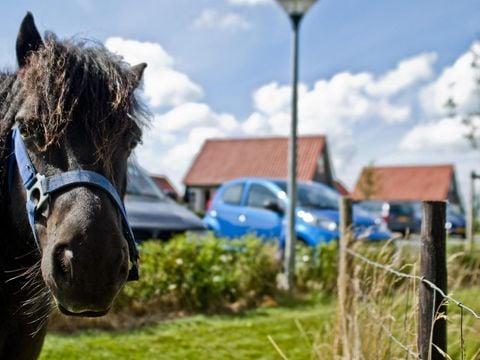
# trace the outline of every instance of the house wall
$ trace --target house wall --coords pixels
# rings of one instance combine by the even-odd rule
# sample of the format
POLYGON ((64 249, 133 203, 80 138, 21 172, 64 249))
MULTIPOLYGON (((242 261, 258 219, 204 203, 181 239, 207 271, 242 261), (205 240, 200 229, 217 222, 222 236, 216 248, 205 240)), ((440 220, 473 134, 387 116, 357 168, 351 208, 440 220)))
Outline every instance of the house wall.
POLYGON ((332 170, 327 148, 322 152, 322 153, 317 160, 317 166, 315 174, 312 180, 318 182, 325 184, 331 188, 335 188, 332 170))
POLYGON ((458 188, 455 175, 453 173, 450 183, 448 191, 448 201, 452 204, 459 205, 460 209, 464 210, 460 195, 459 194, 458 188))
POLYGON ((196 212, 203 212, 207 209, 208 202, 213 196, 218 186, 204 187, 191 186, 186 189, 187 194, 188 204, 187 202, 189 208, 196 212))

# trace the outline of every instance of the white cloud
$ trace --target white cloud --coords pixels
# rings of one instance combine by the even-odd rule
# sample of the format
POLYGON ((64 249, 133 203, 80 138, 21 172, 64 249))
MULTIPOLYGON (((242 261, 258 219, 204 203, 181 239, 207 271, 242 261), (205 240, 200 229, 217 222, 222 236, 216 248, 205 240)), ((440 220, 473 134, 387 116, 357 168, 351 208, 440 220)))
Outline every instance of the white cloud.
POLYGON ((199 99, 203 94, 202 88, 196 84, 186 75, 173 69, 174 63, 173 59, 158 43, 145 42, 123 39, 119 37, 111 37, 106 40, 105 45, 111 51, 124 57, 125 61, 133 65, 143 62, 148 64, 144 74, 144 82, 143 89, 149 105, 152 107, 169 106, 177 106, 189 101, 193 101, 199 99))
MULTIPOLYGON (((143 146, 138 149, 139 161, 151 172, 168 175, 180 189, 184 175, 205 140, 209 138, 220 138, 268 135, 286 135, 290 132, 291 86, 272 82, 258 88, 252 92, 252 112, 244 119, 239 119, 231 114, 217 112, 207 104, 198 101, 202 94, 200 86, 192 82, 187 75, 174 69, 174 59, 159 45, 115 38, 106 41, 109 48, 123 55, 127 61, 133 64, 147 60, 149 64, 145 76, 145 94, 151 106, 168 105, 169 109, 161 113, 157 111, 151 129, 146 131, 143 146)), ((413 99, 417 99, 421 90, 422 98, 421 104, 426 110, 428 105, 423 98, 430 91, 438 91, 444 87, 447 69, 436 79, 422 89, 425 82, 433 77, 433 65, 437 56, 429 53, 400 61, 396 67, 377 76, 367 72, 352 73, 344 72, 338 73, 327 79, 320 79, 311 85, 299 84, 299 134, 327 134, 335 169, 339 174, 352 176, 351 170, 359 163, 351 161, 356 151, 355 145, 358 127, 376 127, 375 122, 380 123, 386 130, 390 126, 410 120, 415 114, 413 99)), ((434 152, 441 148, 447 152, 453 149, 465 149, 469 147, 464 138, 466 129, 461 127, 458 122, 444 116, 435 117, 414 127, 399 143, 398 153, 404 153, 404 158, 420 159, 425 151, 434 152)), ((462 56, 451 68, 462 74, 462 79, 467 78, 466 67, 462 56)), ((387 158, 388 154, 378 155, 387 158)))
POLYGON ((231 131, 237 129, 239 125, 236 119, 231 114, 218 114, 212 111, 209 106, 203 103, 186 103, 173 109, 165 114, 155 116, 155 125, 165 132, 183 132, 203 126, 215 126, 226 131, 231 131))
POLYGON ((412 151, 422 151, 426 149, 436 150, 445 150, 450 151, 459 149, 464 150, 468 148, 468 144, 465 137, 467 131, 466 127, 462 126, 460 118, 452 117, 447 117, 438 121, 420 124, 407 133, 400 143, 400 149, 412 151))
POLYGON ((271 0, 229 0, 229 3, 233 5, 238 5, 243 6, 241 5, 252 6, 263 5, 270 4, 274 1, 271 0))
POLYGON ((251 24, 244 18, 240 15, 236 13, 232 12, 222 13, 216 10, 212 9, 205 9, 193 23, 194 28, 207 28, 214 29, 233 30, 237 29, 244 30, 251 28, 251 24))
POLYGON ((432 67, 437 57, 435 53, 426 53, 400 61, 396 68, 388 72, 377 81, 369 86, 367 90, 374 95, 382 95, 386 96, 393 95, 411 87, 411 86, 420 81, 428 79, 433 75, 433 69, 432 67))
POLYGON ((246 134, 267 134, 270 128, 270 127, 265 116, 257 112, 255 112, 249 116, 246 121, 243 122, 242 127, 246 134))
MULTIPOLYGON (((447 67, 430 83, 418 91, 418 98, 425 120, 419 123, 404 135, 399 144, 398 150, 391 154, 384 156, 382 160, 383 164, 454 163, 457 171, 457 179, 460 184, 460 190, 468 189, 469 172, 478 167, 479 154, 477 149, 473 149, 466 138, 469 128, 462 124, 462 117, 474 110, 480 108, 480 93, 475 81, 480 76, 480 72, 475 72, 471 65, 474 58, 472 52, 480 54, 480 42, 472 44, 470 49, 460 56, 452 65, 447 67), (445 105, 451 97, 457 104, 457 115, 453 117, 448 116, 449 110, 445 105)), ((480 129, 480 116, 472 119, 475 127, 480 129)))
POLYGON ((428 117, 441 117, 447 114, 448 110, 445 106, 450 97, 454 100, 458 106, 457 110, 460 114, 469 112, 480 107, 480 96, 476 82, 480 75, 478 69, 475 69, 471 66, 474 59, 472 51, 480 55, 480 42, 476 42, 471 46, 470 50, 458 58, 453 65, 446 68, 436 80, 422 90, 420 97, 422 106, 428 117))
POLYGON ((185 103, 163 114, 155 114, 151 128, 145 133, 143 144, 137 151, 139 162, 152 173, 165 174, 169 176, 178 188, 181 188, 181 181, 186 171, 205 140, 211 138, 219 138, 237 136, 243 132, 239 121, 229 114, 215 112, 205 103, 185 103))
MULTIPOLYGON (((469 146, 466 136, 469 129, 461 121, 462 117, 471 112, 480 108, 480 90, 477 83, 480 72, 471 66, 474 59, 473 52, 480 54, 480 43, 473 43, 470 49, 456 60, 453 65, 446 67, 436 79, 421 89, 419 95, 420 103, 428 120, 417 125, 407 133, 400 143, 400 149, 419 152, 431 149, 447 149, 453 152, 464 152, 469 146), (445 105, 451 97, 457 105, 457 117, 447 117, 449 110, 445 105)), ((475 128, 480 128, 480 117, 472 118, 475 128)))
MULTIPOLYGON (((256 90, 253 95, 253 101, 256 109, 268 115, 272 115, 281 111, 288 111, 291 103, 292 95, 292 88, 289 86, 281 86, 275 81, 256 90)), ((302 94, 306 92, 306 88, 303 84, 299 84, 299 93, 302 94)))
MULTIPOLYGON (((382 76, 376 77, 369 73, 355 73, 343 72, 325 80, 318 80, 311 88, 304 84, 299 84, 299 134, 327 134, 336 170, 341 170, 351 167, 351 159, 355 152, 354 141, 354 129, 357 124, 374 120, 389 123, 402 122, 409 119, 411 112, 411 105, 398 103, 392 99, 399 91, 404 91, 430 76, 434 55, 424 55, 401 62, 396 68, 382 76), (400 82, 399 77, 409 80, 400 82)), ((145 146, 139 150, 142 161, 152 171, 161 173, 167 170, 177 186, 206 138, 270 135, 289 135, 291 119, 291 86, 272 82, 257 89, 252 93, 253 109, 252 114, 242 121, 229 114, 217 113, 204 103, 192 102, 185 102, 165 113, 156 115, 152 130, 146 135, 145 146)))
MULTIPOLYGON (((398 91, 406 89, 424 78, 427 71, 418 71, 416 67, 399 65, 396 70, 389 73, 376 79, 372 74, 343 72, 335 75, 330 79, 317 81, 310 89, 304 84, 299 85, 299 134, 327 134, 332 150, 332 156, 337 169, 347 166, 354 153, 354 128, 358 124, 375 120, 390 123, 403 122, 409 119, 412 111, 410 104, 397 104, 392 98, 398 91), (396 79, 395 71, 399 71, 406 76, 409 68, 414 73, 408 75, 409 81, 400 85, 387 79, 396 79), (378 89, 375 93, 370 89, 378 89)), ((243 125, 244 132, 287 135, 290 129, 291 86, 272 82, 256 90, 253 95, 254 112, 243 125)), ((427 62, 431 67, 431 62, 427 62)))

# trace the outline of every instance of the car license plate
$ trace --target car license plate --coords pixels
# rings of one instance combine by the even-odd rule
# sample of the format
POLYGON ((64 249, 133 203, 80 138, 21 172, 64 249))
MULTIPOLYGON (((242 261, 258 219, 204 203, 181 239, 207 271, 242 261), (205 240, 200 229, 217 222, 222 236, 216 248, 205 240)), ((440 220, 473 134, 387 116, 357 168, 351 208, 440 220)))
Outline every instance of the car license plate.
POLYGON ((464 227, 460 227, 458 228, 454 231, 458 234, 465 234, 465 229, 464 227))
POLYGON ((407 216, 399 216, 398 219, 399 222, 409 222, 410 218, 407 216))

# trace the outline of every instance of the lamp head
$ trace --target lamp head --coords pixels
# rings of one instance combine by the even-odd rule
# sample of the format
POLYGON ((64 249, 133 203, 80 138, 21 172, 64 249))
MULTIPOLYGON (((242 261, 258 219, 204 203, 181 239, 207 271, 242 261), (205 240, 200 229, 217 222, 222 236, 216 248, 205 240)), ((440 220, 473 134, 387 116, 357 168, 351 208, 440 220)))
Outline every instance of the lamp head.
POLYGON ((284 9, 289 15, 291 17, 300 17, 300 18, 309 10, 312 5, 314 5, 317 0, 277 0, 277 1, 284 9))

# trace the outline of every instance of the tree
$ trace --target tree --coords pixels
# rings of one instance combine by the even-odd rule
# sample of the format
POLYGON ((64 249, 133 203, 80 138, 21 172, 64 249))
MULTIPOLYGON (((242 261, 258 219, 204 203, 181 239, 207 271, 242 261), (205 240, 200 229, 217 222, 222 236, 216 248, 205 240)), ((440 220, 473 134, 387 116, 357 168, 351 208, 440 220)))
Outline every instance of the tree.
POLYGON ((370 164, 364 168, 358 186, 360 191, 366 200, 370 199, 379 191, 374 167, 371 161, 370 164))
POLYGON ((458 105, 454 98, 450 97, 447 101, 445 105, 446 108, 450 117, 458 117, 461 119, 461 123, 467 128, 467 132, 465 136, 468 141, 474 149, 478 149, 480 145, 480 49, 473 47, 471 51, 472 55, 472 59, 471 66, 474 71, 475 77, 476 89, 474 90, 476 95, 479 100, 476 108, 472 110, 463 113, 458 110, 458 105))
MULTIPOLYGON (((465 136, 473 149, 478 149, 480 144, 480 46, 472 48, 471 52, 472 56, 471 66, 475 77, 474 79, 476 87, 474 93, 478 100, 476 107, 472 110, 462 112, 458 111, 458 105, 452 97, 448 99, 445 105, 448 111, 448 115, 451 117, 459 117, 462 123, 467 129, 465 136)), ((479 202, 478 198, 475 194, 475 179, 472 172, 470 200, 469 221, 469 230, 467 235, 470 239, 470 249, 473 250, 475 245, 474 234, 476 231, 475 227, 478 211, 479 202)))

